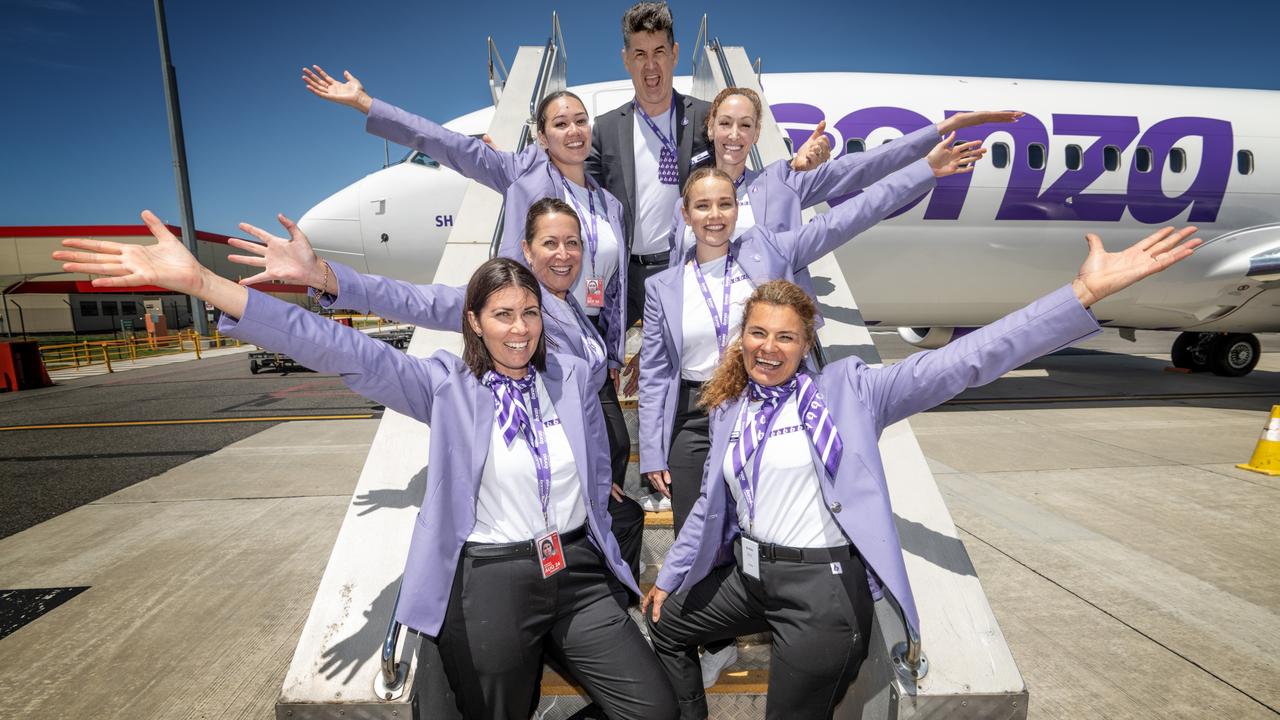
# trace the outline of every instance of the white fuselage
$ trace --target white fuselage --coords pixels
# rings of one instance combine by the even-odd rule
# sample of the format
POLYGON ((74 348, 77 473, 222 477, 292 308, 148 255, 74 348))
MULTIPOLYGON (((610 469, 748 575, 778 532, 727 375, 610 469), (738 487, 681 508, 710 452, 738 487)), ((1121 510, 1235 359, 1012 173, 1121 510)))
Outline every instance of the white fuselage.
MULTIPOLYGON (((1258 256, 1280 252, 1280 133, 1272 119, 1280 115, 1280 92, 1029 80, 845 73, 765 75, 762 85, 778 123, 797 145, 825 118, 836 156, 861 147, 873 147, 954 112, 978 109, 1019 109, 1028 115, 1015 125, 978 127, 961 134, 960 139, 982 139, 990 152, 973 173, 944 179, 930 194, 838 250, 837 257, 868 325, 934 327, 982 325, 1071 279, 1085 255, 1084 232, 1097 232, 1110 248, 1121 248, 1162 226, 1196 224, 1207 244, 1183 264, 1094 307, 1099 319, 1115 327, 1280 332, 1280 276, 1258 272, 1258 256)), ((314 207, 300 223, 323 254, 369 272, 419 282, 431 281, 467 181, 452 171, 425 163, 421 156, 370 175, 314 207)), ((629 80, 574 87, 594 117, 631 99, 629 80)), ((488 129, 491 107, 445 123, 461 133, 478 134, 488 129)), ((687 89, 687 78, 677 78, 677 89, 687 89)))

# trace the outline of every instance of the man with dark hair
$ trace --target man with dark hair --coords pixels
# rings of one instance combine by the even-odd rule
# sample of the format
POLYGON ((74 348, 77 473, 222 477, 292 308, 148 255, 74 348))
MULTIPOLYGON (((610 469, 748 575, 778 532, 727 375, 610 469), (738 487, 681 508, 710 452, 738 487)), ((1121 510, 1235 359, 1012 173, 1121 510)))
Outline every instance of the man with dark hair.
POLYGON ((627 326, 639 319, 644 307, 645 279, 667 266, 673 208, 692 167, 711 157, 704 129, 709 103, 675 92, 672 86, 674 70, 678 60, 679 46, 674 39, 672 15, 665 2, 641 2, 631 7, 622 18, 623 49, 621 58, 632 80, 635 93, 633 100, 596 118, 591 154, 586 163, 588 172, 623 204, 630 261, 628 272, 627 326))

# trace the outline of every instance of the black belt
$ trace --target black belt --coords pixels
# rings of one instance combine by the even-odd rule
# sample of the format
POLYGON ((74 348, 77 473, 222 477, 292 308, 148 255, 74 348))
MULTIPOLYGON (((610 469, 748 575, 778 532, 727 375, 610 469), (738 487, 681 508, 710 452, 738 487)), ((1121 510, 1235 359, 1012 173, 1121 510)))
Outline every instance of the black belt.
POLYGON ((669 261, 669 251, 662 251, 662 252, 647 254, 631 254, 631 260, 643 266, 667 265, 669 261))
POLYGON ((705 383, 705 381, 691 380, 687 380, 682 378, 680 382, 681 386, 691 391, 700 391, 705 383))
MULTIPOLYGON (((806 563, 820 564, 845 560, 857 555, 856 548, 852 545, 825 547, 796 548, 757 541, 759 548, 759 554, 762 559, 806 563)), ((741 558, 741 544, 740 539, 735 541, 735 556, 741 558)))
MULTIPOLYGON (((528 556, 535 556, 535 546, 533 540, 512 543, 482 543, 468 542, 463 544, 463 554, 468 557, 489 559, 528 556)), ((586 524, 560 535, 561 546, 580 540, 586 536, 586 524)))

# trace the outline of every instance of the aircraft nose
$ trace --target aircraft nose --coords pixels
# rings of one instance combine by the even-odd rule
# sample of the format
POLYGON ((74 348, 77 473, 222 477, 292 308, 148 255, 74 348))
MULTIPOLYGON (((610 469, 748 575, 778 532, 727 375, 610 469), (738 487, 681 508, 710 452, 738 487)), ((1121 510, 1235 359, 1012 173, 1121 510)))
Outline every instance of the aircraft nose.
POLYGON ((305 213, 298 222, 299 226, 308 237, 313 247, 320 250, 348 253, 362 253, 362 242, 360 228, 359 201, 359 192, 354 184, 335 193, 317 204, 305 213))

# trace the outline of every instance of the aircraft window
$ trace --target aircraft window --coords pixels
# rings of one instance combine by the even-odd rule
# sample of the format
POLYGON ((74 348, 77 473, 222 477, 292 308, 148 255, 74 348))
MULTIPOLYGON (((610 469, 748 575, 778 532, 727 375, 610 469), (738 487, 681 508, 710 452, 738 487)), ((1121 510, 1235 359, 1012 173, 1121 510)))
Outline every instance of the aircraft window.
POLYGON ((97 301, 80 301, 80 314, 84 317, 95 317, 99 315, 98 306, 97 301))
POLYGON ((1170 150, 1169 157, 1169 168, 1174 173, 1181 173, 1185 170, 1187 159, 1185 149, 1175 147, 1170 150))
POLYGON ((1138 146, 1135 156, 1135 167, 1138 172, 1147 173, 1152 169, 1152 150, 1148 147, 1138 146))
POLYGON ((1037 143, 1031 143, 1028 148, 1028 163, 1030 168, 1038 170, 1044 169, 1045 165, 1045 145, 1037 143))
POLYGON ((102 304, 103 315, 110 316, 119 315, 117 302, 113 301, 102 301, 101 306, 102 304))
POLYGON ((1121 157, 1121 151, 1118 146, 1110 145, 1104 146, 1104 166, 1107 171, 1115 171, 1119 169, 1121 157))
POLYGON ((847 141, 846 146, 846 153, 856 153, 865 151, 865 141, 860 138, 855 138, 847 141))
POLYGON ((1066 166, 1068 170, 1079 170, 1082 166, 1082 148, 1078 145, 1070 144, 1065 147, 1065 154, 1066 166))
POLYGON ((1254 160, 1252 152, 1248 150, 1240 150, 1237 154, 1237 167, 1239 174, 1244 175, 1252 174, 1254 167, 1254 160))
POLYGON ((784 141, 789 155, 794 155, 794 146, 792 141, 790 137, 783 137, 784 141))
POLYGON ((429 167, 439 167, 439 163, 423 153, 415 151, 410 155, 409 162, 429 167))
POLYGON ((121 315, 126 317, 139 315, 138 314, 136 301, 121 301, 121 315))
POLYGON ((891 138, 883 141, 882 140, 882 145, 884 145, 888 144, 893 141, 893 138, 891 138))
POLYGON ((1009 147, 1006 143, 1000 142, 992 144, 991 151, 992 158, 991 161, 993 167, 1000 169, 1007 167, 1009 163, 1009 147))

